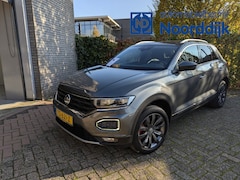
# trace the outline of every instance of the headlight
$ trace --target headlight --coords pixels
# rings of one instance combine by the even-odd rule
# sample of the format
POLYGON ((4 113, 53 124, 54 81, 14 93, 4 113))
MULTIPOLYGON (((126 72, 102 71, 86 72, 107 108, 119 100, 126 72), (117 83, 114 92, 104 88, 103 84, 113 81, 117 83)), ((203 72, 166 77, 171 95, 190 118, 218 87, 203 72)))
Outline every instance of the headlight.
POLYGON ((128 96, 130 97, 126 97, 112 98, 96 98, 94 99, 94 103, 95 107, 102 109, 103 108, 114 108, 123 107, 127 106, 131 104, 135 97, 136 96, 128 96))

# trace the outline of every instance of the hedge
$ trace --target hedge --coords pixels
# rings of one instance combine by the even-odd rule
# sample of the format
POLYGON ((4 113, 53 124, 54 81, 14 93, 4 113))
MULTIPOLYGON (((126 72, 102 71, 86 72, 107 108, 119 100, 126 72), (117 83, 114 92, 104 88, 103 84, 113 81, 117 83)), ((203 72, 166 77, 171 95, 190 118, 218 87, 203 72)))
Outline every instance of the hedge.
POLYGON ((116 54, 116 44, 110 42, 102 36, 98 37, 82 37, 78 35, 77 34, 75 38, 76 42, 76 46, 77 60, 78 69, 81 69, 100 64, 104 64, 112 57, 116 54))

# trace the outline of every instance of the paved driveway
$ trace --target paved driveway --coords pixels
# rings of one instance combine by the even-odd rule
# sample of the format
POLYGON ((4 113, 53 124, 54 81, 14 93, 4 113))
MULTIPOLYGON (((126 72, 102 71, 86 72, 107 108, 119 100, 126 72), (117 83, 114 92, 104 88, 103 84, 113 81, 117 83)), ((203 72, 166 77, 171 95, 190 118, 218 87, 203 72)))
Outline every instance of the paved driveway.
POLYGON ((179 119, 171 122, 167 138, 164 144, 155 152, 149 155, 145 155, 137 154, 128 148, 110 147, 104 147, 93 145, 85 144, 76 140, 67 134, 56 125, 51 105, 33 106, 17 115, 0 121, 0 179, 34 180, 41 179, 107 179, 111 180, 118 179, 205 179, 240 179, 240 91, 233 92, 228 96, 228 100, 224 107, 220 109, 212 109, 204 107, 194 111, 179 119))

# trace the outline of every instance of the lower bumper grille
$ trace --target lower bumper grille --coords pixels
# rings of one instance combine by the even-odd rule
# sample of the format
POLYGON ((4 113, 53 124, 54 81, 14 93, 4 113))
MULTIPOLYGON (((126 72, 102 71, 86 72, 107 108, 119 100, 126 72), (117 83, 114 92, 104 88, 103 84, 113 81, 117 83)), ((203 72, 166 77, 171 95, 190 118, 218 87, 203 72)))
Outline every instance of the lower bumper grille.
POLYGON ((74 124, 74 126, 73 127, 63 122, 56 117, 56 119, 57 123, 63 127, 65 129, 74 135, 78 137, 83 140, 91 142, 95 142, 98 143, 98 141, 90 134, 83 128, 81 126, 74 124))

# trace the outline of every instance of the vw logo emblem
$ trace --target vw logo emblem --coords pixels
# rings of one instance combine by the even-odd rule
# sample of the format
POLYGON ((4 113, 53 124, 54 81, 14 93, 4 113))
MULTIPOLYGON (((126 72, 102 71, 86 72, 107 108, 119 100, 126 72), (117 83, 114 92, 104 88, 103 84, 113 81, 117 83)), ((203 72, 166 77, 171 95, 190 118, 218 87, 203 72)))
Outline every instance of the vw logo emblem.
POLYGON ((69 104, 71 100, 71 96, 68 94, 67 95, 66 94, 64 98, 64 102, 67 106, 69 104))

